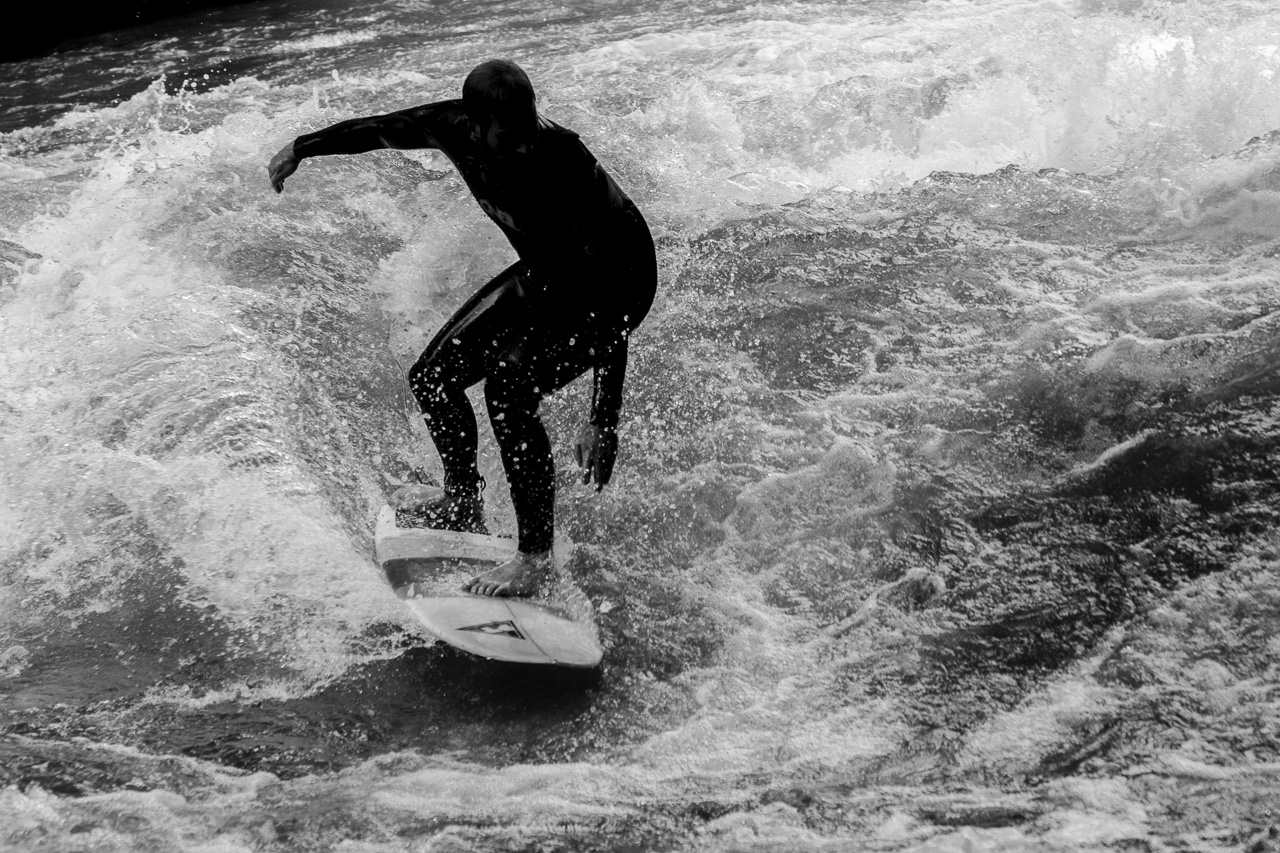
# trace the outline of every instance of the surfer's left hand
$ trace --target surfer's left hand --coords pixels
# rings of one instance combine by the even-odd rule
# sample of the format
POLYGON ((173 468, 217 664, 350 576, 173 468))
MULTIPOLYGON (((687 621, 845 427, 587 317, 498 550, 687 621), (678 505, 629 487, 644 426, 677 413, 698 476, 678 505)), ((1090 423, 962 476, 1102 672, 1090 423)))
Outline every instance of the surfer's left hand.
POLYGON ((575 449, 575 458, 581 470, 583 484, 590 484, 593 480, 596 484, 596 491, 600 491, 610 480, 617 452, 617 438, 615 430, 588 423, 580 429, 575 449))
POLYGON ((283 147, 272 159, 267 168, 272 188, 278 193, 282 192, 285 179, 292 175, 298 167, 299 161, 294 151, 292 142, 283 147))

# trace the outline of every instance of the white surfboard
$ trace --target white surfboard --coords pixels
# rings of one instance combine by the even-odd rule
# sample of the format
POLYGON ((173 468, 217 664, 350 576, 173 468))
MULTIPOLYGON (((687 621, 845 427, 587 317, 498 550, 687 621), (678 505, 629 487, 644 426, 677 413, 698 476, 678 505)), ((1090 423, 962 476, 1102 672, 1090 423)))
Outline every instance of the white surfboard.
MULTIPOLYGON (((394 590, 431 634, 458 649, 493 660, 577 668, 599 667, 603 654, 594 623, 594 611, 585 595, 562 575, 550 583, 544 596, 536 600, 482 596, 465 593, 460 588, 469 578, 512 557, 516 551, 515 541, 486 535, 397 526, 395 508, 387 504, 379 514, 375 530, 376 556, 394 590)), ((556 565, 563 565, 569 544, 558 538, 555 550, 556 565)))

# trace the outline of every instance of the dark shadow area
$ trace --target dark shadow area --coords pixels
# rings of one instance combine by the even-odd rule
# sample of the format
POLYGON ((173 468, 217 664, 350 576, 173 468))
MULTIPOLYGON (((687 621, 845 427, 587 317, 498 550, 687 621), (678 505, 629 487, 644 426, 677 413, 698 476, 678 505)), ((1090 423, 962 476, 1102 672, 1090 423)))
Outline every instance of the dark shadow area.
POLYGON ((367 664, 311 696, 294 699, 247 702, 229 701, 190 711, 173 707, 153 721, 141 739, 148 750, 180 753, 251 771, 265 770, 289 778, 342 767, 380 753, 409 749, 430 753, 462 750, 475 760, 496 764, 565 759, 543 740, 560 728, 570 726, 592 706, 593 691, 601 679, 601 670, 571 670, 488 661, 441 645, 411 647, 395 659, 367 664))
POLYGON ((407 749, 428 753, 462 751, 472 759, 494 764, 564 760, 570 757, 555 747, 555 738, 591 709, 602 670, 571 670, 491 662, 442 646, 413 646, 394 659, 367 664, 313 695, 294 699, 250 701, 228 700, 198 707, 169 704, 141 705, 115 700, 74 707, 62 704, 12 715, 0 736, 0 785, 37 786, 62 794, 77 795, 121 788, 145 790, 162 783, 138 773, 135 762, 121 762, 120 757, 81 754, 67 745, 79 737, 128 744, 149 753, 185 755, 251 772, 266 771, 285 778, 336 770, 377 754, 407 749))
POLYGON ((69 3, 51 4, 9 3, 0 18, 0 62, 8 62, 52 52, 60 45, 76 39, 123 28, 134 27, 163 19, 187 15, 204 9, 240 5, 254 0, 124 0, 120 2, 93 2, 89 0, 75 0, 69 3))

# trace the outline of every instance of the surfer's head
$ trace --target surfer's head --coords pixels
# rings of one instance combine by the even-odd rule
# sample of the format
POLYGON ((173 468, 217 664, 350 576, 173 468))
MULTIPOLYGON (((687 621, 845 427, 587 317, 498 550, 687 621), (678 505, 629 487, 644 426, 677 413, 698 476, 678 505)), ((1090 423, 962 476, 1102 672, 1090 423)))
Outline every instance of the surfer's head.
POLYGON ((478 65, 467 77, 463 84, 462 99, 465 111, 478 128, 483 143, 499 157, 525 153, 537 138, 538 122, 535 93, 527 75, 518 65, 507 60, 491 60, 478 65))

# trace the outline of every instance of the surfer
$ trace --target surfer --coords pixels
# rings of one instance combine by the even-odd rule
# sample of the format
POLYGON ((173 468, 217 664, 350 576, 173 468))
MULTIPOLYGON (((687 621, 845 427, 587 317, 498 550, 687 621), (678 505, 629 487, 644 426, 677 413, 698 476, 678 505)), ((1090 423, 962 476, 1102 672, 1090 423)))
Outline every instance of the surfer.
POLYGON ((583 482, 602 490, 612 476, 617 450, 617 431, 630 336, 650 309, 657 284, 653 241, 641 213, 574 133, 537 113, 535 92, 525 72, 511 61, 492 60, 475 67, 463 84, 462 97, 371 117, 351 119, 299 137, 275 154, 267 168, 276 193, 304 158, 384 149, 438 149, 451 160, 480 206, 511 242, 520 259, 483 286, 446 322, 411 369, 408 380, 444 467, 443 491, 436 499, 414 509, 433 528, 485 533, 476 418, 464 391, 484 379, 486 406, 510 485, 518 526, 518 553, 513 559, 469 581, 464 589, 482 595, 531 596, 551 573, 554 520, 554 465, 549 439, 537 412, 541 399, 592 368, 594 384, 590 414, 577 436, 575 451, 583 482))

